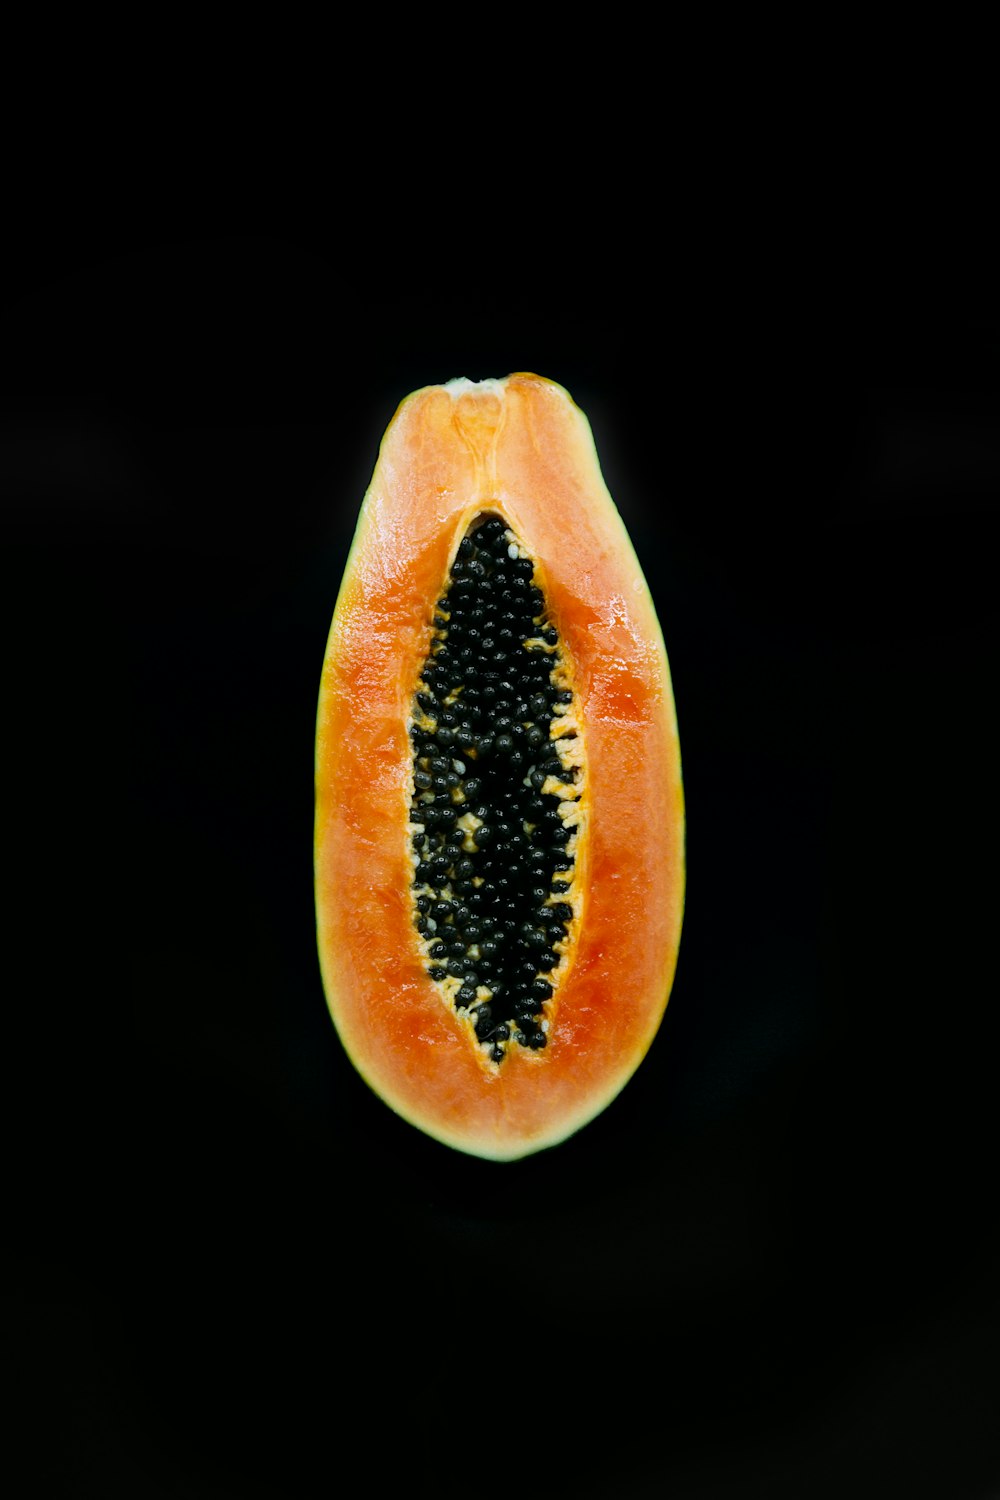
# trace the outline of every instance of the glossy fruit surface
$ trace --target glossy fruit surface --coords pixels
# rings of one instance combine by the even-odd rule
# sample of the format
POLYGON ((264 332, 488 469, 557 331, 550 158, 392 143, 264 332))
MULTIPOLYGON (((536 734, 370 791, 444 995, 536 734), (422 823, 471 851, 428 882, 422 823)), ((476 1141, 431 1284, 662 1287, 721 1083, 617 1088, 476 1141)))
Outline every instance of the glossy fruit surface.
POLYGON ((490 1159, 513 1159, 555 1144, 593 1119, 615 1097, 644 1057, 662 1019, 676 967, 684 901, 684 818, 679 745, 670 676, 655 609, 625 529, 604 484, 589 425, 563 388, 534 374, 424 388, 402 401, 383 439, 337 600, 323 668, 316 741, 315 874, 319 955, 328 1004, 343 1045, 363 1078, 401 1116, 446 1145, 490 1159), (584 774, 574 839, 574 909, 545 1011, 544 1048, 510 1047, 498 1066, 476 1039, 472 1023, 429 976, 427 954, 415 925, 412 836, 414 698, 433 643, 435 611, 462 539, 482 516, 500 516, 530 557, 571 680, 584 774))

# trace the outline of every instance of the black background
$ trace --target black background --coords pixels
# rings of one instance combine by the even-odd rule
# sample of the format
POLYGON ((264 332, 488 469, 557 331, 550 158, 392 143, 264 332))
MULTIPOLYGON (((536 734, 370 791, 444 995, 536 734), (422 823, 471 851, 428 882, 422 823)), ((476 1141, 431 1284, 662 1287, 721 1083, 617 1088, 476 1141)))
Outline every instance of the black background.
POLYGON ((993 799, 1000 324, 895 306, 763 272, 746 299, 632 284, 620 265, 571 283, 555 261, 530 278, 507 278, 500 254, 389 278, 319 235, 192 237, 139 233, 26 246, 6 284, 0 448, 16 774, 10 798, 20 842, 12 940, 28 961, 8 1003, 27 1040, 7 1050, 10 1162, 4 1312, 38 1494, 300 1498, 351 1483, 464 1494, 982 1497, 998 1493, 997 1270, 993 799), (319 673, 340 575, 381 435, 399 401, 418 385, 520 369, 560 380, 590 417, 606 478, 651 584, 675 678, 688 810, 688 899, 677 981, 657 1042, 620 1099, 570 1142, 517 1164, 494 1165, 448 1151, 399 1121, 352 1072, 329 1020, 316 963, 311 879, 312 741, 319 673))

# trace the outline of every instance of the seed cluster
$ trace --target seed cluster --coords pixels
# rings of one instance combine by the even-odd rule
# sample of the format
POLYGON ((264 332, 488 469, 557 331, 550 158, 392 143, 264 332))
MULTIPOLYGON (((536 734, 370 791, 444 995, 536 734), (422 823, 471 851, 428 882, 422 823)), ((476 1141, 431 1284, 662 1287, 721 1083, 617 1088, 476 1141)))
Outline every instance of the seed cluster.
POLYGON ((424 666, 412 710, 413 790, 411 817, 416 926, 422 938, 429 973, 459 1010, 468 1013, 479 1041, 499 1064, 511 1039, 535 1051, 547 1045, 546 1006, 562 956, 560 948, 573 917, 573 878, 582 768, 566 671, 531 560, 499 515, 478 516, 462 540, 434 618, 431 653, 424 666))

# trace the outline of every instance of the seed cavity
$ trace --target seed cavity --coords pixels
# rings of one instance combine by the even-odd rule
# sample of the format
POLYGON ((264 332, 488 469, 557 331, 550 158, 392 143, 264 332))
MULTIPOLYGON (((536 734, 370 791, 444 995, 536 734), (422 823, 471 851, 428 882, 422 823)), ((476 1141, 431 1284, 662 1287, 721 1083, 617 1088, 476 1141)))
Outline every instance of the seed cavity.
POLYGON ((463 538, 431 620, 431 647, 415 690, 409 726, 413 754, 410 829, 415 924, 429 974, 445 1002, 467 1018, 469 1029, 490 1062, 499 1066, 512 1042, 535 1052, 546 1047, 568 936, 581 904, 575 877, 585 766, 574 693, 567 663, 527 549, 500 516, 486 512, 475 518, 463 538))

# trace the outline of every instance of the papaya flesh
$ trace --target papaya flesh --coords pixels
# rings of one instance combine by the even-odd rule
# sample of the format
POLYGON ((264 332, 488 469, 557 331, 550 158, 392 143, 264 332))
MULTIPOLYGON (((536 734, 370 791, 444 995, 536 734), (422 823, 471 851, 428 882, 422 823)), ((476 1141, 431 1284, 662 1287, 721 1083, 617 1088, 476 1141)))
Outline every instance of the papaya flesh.
POLYGON ((655 608, 627 533, 605 486, 588 421, 562 387, 535 374, 476 382, 460 379, 416 391, 401 403, 383 438, 338 595, 323 665, 316 736, 315 888, 319 958, 326 999, 342 1045, 361 1076, 391 1109, 440 1143, 484 1158, 509 1161, 560 1143, 604 1111, 643 1060, 662 1020, 676 968, 684 903, 684 812, 679 741, 669 668, 655 608))

